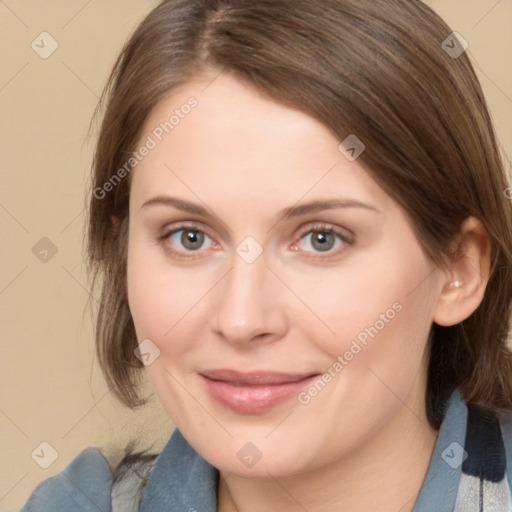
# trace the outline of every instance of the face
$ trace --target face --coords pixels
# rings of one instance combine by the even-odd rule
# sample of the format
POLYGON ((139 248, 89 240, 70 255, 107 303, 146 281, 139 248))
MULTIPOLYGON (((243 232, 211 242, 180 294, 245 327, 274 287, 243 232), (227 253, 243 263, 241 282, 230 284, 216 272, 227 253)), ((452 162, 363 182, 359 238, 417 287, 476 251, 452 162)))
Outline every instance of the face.
POLYGON ((127 281, 128 299, 138 338, 150 354, 146 369, 156 393, 174 423, 197 451, 219 469, 249 476, 285 475, 305 471, 349 456, 388 428, 407 402, 412 422, 424 417, 426 344, 440 287, 440 274, 427 259, 404 212, 369 176, 357 160, 351 162, 338 150, 341 141, 315 119, 269 100, 225 74, 188 83, 159 102, 147 119, 139 144, 151 148, 131 172, 127 281))

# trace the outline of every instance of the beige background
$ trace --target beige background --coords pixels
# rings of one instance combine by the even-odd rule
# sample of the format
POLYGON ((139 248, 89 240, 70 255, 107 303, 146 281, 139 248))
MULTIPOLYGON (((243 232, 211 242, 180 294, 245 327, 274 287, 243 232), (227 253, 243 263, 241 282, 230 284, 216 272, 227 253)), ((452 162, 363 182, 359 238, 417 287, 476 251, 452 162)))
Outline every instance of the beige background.
MULTIPOLYGON (((1 335, 0 374, 1 378, 0 421, 0 511, 18 510, 39 482, 61 471, 80 451, 89 446, 102 446, 108 456, 134 435, 144 436, 144 445, 160 450, 172 431, 172 424, 156 399, 146 408, 137 412, 130 411, 116 402, 109 393, 94 357, 91 319, 85 308, 89 292, 82 260, 82 247, 85 198, 83 193, 89 170, 93 139, 87 132, 93 111, 114 60, 126 38, 138 22, 158 2, 146 0, 0 0, 1 68, 0 76, 1 140, 0 163, 1 174, 0 219, 2 230, 0 281, 1 335), (48 442, 58 453, 57 460, 45 470, 35 463, 31 455, 42 442, 48 442), (30 45, 45 30, 58 42, 58 49, 45 60, 30 45), (42 263, 31 250, 44 237, 49 238, 58 251, 42 263)), ((508 158, 512 155, 512 75, 507 57, 512 54, 512 2, 508 0, 429 0, 430 4, 469 42, 469 53, 484 87, 501 142, 508 158)), ((152 391, 148 383, 146 395, 152 391)))

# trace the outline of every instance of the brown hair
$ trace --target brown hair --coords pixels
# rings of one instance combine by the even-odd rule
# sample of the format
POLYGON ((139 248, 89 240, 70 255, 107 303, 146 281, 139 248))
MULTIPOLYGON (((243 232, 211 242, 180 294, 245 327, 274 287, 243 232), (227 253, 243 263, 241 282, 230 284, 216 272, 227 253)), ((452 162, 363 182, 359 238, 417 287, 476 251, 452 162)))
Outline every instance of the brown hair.
POLYGON ((97 357, 110 389, 122 403, 132 408, 147 403, 137 394, 143 365, 133 354, 138 344, 124 289, 126 262, 130 174, 100 198, 96 192, 123 166, 136 147, 145 119, 155 106, 169 91, 208 70, 228 73, 283 105, 298 109, 322 122, 341 141, 353 133, 367 146, 358 162, 409 215, 420 243, 433 263, 443 267, 450 258, 449 247, 463 220, 472 214, 484 224, 492 242, 491 271, 484 299, 476 311, 462 323, 451 327, 432 326, 427 396, 427 416, 433 428, 439 428, 447 395, 458 386, 465 400, 498 410, 512 410, 512 352, 506 347, 512 309, 512 203, 504 196, 508 183, 484 95, 466 51, 456 58, 441 46, 452 31, 443 20, 419 0, 225 0, 165 0, 146 17, 123 48, 101 98, 106 106, 94 158, 88 229, 88 262, 94 283, 102 289, 96 329, 97 357))

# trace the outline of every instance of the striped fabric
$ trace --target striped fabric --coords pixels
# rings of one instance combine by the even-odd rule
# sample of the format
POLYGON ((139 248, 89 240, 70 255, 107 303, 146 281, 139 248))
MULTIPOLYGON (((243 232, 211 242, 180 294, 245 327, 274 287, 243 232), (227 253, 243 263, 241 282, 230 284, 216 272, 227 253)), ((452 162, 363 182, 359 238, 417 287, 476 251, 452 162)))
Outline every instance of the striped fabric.
POLYGON ((498 417, 493 412, 486 410, 474 404, 467 404, 468 412, 465 447, 464 448, 461 478, 454 512, 512 512, 512 496, 507 480, 506 451, 498 417))

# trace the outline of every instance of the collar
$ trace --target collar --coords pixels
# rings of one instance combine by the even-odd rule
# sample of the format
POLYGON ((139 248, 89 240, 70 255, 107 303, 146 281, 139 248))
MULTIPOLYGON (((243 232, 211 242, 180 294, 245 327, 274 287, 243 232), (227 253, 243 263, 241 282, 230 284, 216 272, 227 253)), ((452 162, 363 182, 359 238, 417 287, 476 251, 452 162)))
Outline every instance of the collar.
POLYGON ((415 506, 412 512, 453 512, 456 501, 462 472, 462 464, 465 454, 464 450, 466 434, 466 427, 468 415, 468 408, 457 388, 449 398, 446 411, 439 433, 429 468, 415 506))
MULTIPOLYGON (((169 440, 158 457, 150 474, 140 505, 139 512, 166 512, 174 510, 210 512, 216 512, 217 491, 219 471, 196 452, 176 427, 169 440)), ((447 404, 445 416, 441 426, 429 469, 415 506, 412 512, 452 512, 456 501, 462 471, 461 466, 464 453, 466 426, 468 411, 459 391, 455 390, 451 395, 447 404)))

